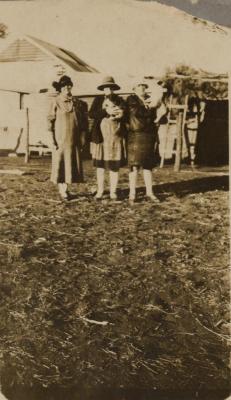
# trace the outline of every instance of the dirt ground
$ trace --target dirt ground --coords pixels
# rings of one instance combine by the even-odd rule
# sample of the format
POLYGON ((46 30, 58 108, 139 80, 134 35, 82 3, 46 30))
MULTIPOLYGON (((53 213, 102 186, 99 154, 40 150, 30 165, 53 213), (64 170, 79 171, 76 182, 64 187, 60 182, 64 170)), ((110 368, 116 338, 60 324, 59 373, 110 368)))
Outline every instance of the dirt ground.
MULTIPOLYGON (((72 190, 77 195, 70 203, 61 202, 55 186, 49 182, 50 158, 34 159, 26 166, 22 158, 0 157, 0 168, 24 170, 25 176, 0 174, 0 204, 1 226, 0 253, 1 272, 0 279, 0 368, 3 388, 11 400, 28 399, 25 395, 19 395, 21 388, 37 387, 45 390, 77 387, 86 393, 84 399, 95 399, 91 392, 103 388, 120 390, 112 399, 130 399, 129 390, 140 389, 139 395, 132 395, 132 400, 154 399, 153 393, 175 393, 187 393, 185 398, 224 399, 229 390, 229 357, 228 342, 230 329, 229 312, 229 229, 228 206, 228 167, 193 169, 184 165, 180 173, 174 173, 172 165, 153 171, 154 191, 160 200, 158 206, 146 201, 142 178, 138 181, 138 202, 132 208, 128 202, 128 174, 126 169, 121 170, 119 187, 120 203, 111 203, 107 192, 102 202, 96 202, 92 196, 95 186, 95 173, 89 160, 84 163, 86 184, 73 185, 72 190)), ((30 400, 59 398, 59 396, 32 394, 30 400)), ((84 398, 72 392, 71 399, 78 400, 84 398)))

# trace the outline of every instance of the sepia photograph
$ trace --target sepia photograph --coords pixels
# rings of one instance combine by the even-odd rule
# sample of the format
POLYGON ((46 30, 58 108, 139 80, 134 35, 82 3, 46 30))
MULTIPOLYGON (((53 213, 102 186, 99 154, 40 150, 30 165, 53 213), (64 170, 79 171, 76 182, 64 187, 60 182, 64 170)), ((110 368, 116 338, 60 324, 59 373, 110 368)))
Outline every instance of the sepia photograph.
POLYGON ((0 0, 0 400, 231 400, 230 347, 231 342, 229 172, 229 124, 231 112, 231 0, 0 0))

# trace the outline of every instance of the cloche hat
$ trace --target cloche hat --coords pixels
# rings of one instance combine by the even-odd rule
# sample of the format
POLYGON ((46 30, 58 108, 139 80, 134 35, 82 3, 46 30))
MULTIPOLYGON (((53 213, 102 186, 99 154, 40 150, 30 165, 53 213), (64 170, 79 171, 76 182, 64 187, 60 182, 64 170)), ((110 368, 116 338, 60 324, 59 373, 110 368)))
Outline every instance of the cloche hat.
POLYGON ((53 87, 59 92, 60 92, 62 87, 69 86, 73 86, 73 83, 70 77, 65 75, 63 75, 58 82, 54 81, 52 84, 53 87))

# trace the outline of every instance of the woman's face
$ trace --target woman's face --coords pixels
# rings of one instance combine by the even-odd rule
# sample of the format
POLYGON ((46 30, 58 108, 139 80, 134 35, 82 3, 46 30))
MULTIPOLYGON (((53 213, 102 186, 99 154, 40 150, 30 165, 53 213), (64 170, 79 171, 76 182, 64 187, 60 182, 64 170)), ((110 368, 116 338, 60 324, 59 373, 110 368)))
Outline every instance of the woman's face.
POLYGON ((137 95, 137 96, 141 97, 145 97, 146 93, 146 86, 141 84, 139 86, 138 84, 135 88, 135 92, 137 95))
POLYGON ((72 86, 71 85, 67 85, 61 88, 61 93, 67 96, 70 95, 71 95, 72 86))
POLYGON ((104 94, 107 96, 108 96, 113 93, 113 91, 111 87, 106 87, 102 90, 104 90, 104 94))

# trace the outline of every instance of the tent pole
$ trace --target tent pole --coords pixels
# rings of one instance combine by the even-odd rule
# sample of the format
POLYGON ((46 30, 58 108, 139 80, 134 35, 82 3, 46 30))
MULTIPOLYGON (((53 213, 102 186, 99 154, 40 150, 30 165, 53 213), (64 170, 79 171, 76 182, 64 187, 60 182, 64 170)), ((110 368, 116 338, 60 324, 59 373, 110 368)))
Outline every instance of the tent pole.
POLYGON ((28 163, 29 161, 29 109, 27 106, 26 111, 26 144, 25 148, 26 146, 25 153, 25 163, 28 163))

